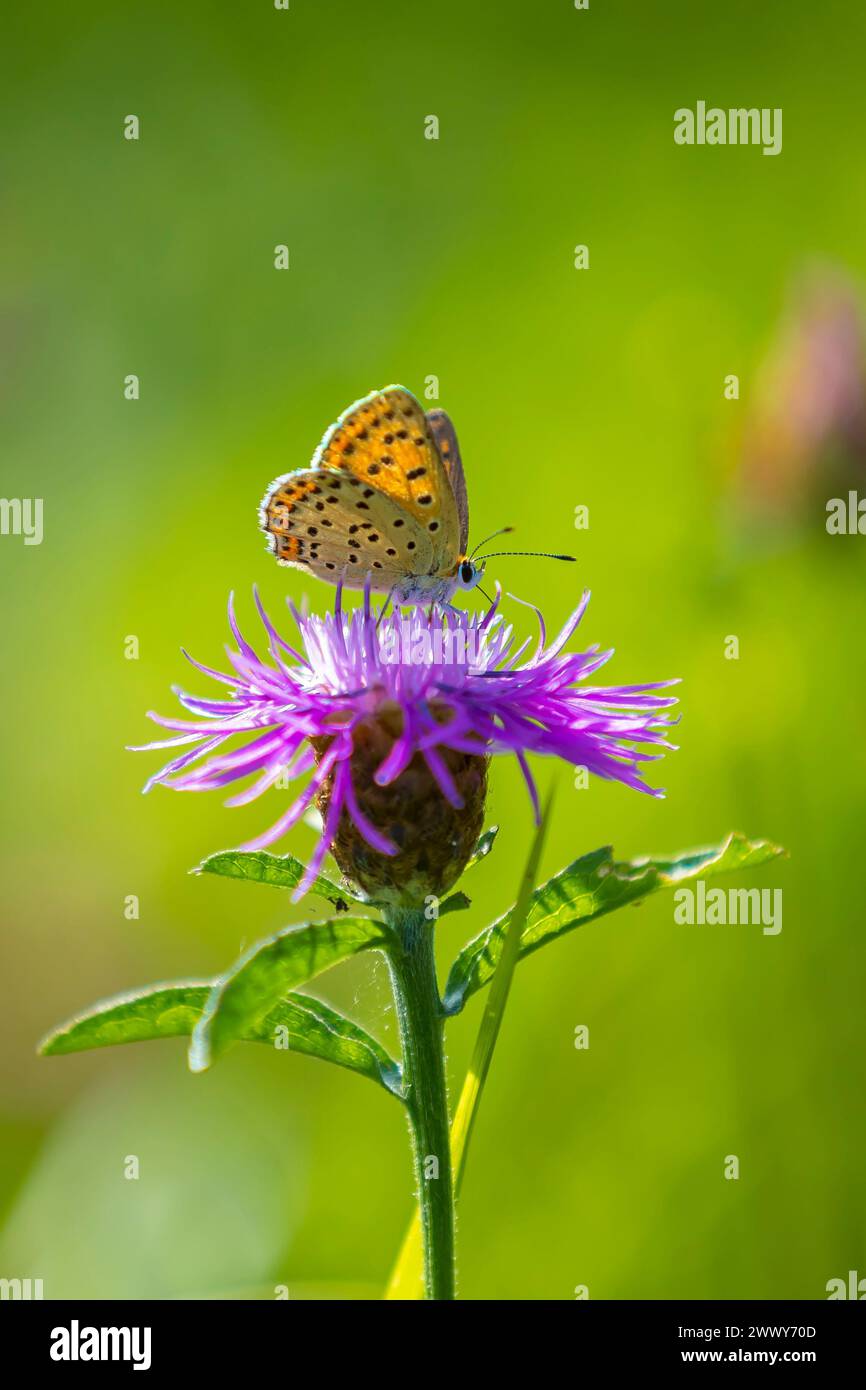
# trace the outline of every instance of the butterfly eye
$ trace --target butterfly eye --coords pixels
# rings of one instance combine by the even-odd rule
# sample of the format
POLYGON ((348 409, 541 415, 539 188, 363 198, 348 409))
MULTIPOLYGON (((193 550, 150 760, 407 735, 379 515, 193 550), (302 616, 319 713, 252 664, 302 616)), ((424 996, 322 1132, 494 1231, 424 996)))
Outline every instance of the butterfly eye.
POLYGON ((464 560, 460 566, 460 579, 462 584, 468 587, 472 584, 476 576, 476 569, 473 563, 468 560, 464 560))

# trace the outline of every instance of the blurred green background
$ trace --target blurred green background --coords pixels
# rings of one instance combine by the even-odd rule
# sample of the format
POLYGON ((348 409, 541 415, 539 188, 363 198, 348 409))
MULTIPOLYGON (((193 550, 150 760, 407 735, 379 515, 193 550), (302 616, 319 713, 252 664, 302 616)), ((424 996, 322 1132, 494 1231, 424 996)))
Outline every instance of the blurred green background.
MULTIPOLYGON (((616 646, 612 681, 683 677, 681 750, 653 770, 665 802, 602 783, 577 791, 563 768, 545 871, 605 842, 624 856, 715 843, 732 827, 786 844, 791 855, 741 883, 784 890, 784 930, 675 926, 671 894, 589 926, 520 967, 478 1124, 458 1219, 462 1297, 566 1300, 584 1283, 593 1298, 824 1298, 827 1279, 866 1269, 863 1183, 863 906, 858 885, 864 808, 864 539, 827 536, 819 450, 812 499, 788 517, 783 459, 770 516, 750 513, 744 451, 766 364, 803 267, 826 262, 857 285, 866 270, 861 71, 866 16, 849 4, 600 4, 403 5, 394 0, 292 0, 288 13, 260 4, 19 6, 6 40, 0 344, 3 360, 3 495, 45 498, 44 544, 0 538, 4 607, 2 1141, 0 1275, 43 1277, 46 1297, 225 1296, 377 1296, 413 1207, 406 1125, 396 1103, 360 1079, 304 1057, 238 1047, 208 1076, 187 1075, 182 1041, 38 1061, 33 1048, 43 1031, 98 997, 154 980, 217 973, 250 941, 304 915, 274 892, 186 875, 204 855, 254 834, 279 803, 225 811, 218 796, 139 795, 159 756, 123 751, 151 735, 146 710, 173 711, 172 682, 211 693, 185 669, 178 647, 219 665, 230 588, 251 635, 253 581, 276 612, 287 594, 325 608, 332 593, 273 564, 256 529, 256 504, 273 476, 306 463, 324 428, 354 397, 394 380, 420 393, 433 373, 462 440, 476 538, 511 521, 522 545, 577 550, 577 567, 504 559, 495 575, 557 624, 592 587, 581 639, 616 646), (676 147, 674 109, 697 103, 784 108, 784 149, 676 147), (291 270, 273 269, 275 244, 290 246, 291 270), (140 400, 123 399, 126 374, 140 375, 140 400), (126 1155, 140 1156, 140 1181, 123 1179, 126 1155), (590 269, 574 270, 575 244, 590 246, 590 269), (740 1181, 722 1177, 727 1154, 739 1155, 740 1181), (138 143, 121 134, 129 113, 142 122, 138 143), (740 375, 740 400, 724 399, 727 374, 740 375), (590 529, 574 530, 576 505, 590 507, 590 529), (578 1023, 590 1027, 589 1051, 572 1045, 578 1023), (125 920, 126 895, 139 895, 140 920, 125 920), (424 139, 426 115, 439 116, 440 140, 424 139), (140 659, 124 659, 126 636, 138 636, 140 659)), ((440 963, 513 899, 531 820, 519 770, 504 761, 494 769, 488 819, 503 826, 497 849, 471 879, 472 910, 441 923, 440 963)), ((319 991, 397 1047, 384 965, 369 958, 327 975, 319 991)), ((459 1088, 482 1009, 477 998, 449 1030, 452 1096, 459 1088)), ((308 854, 314 833, 302 826, 285 847, 308 854)), ((532 614, 510 605, 519 631, 533 630, 532 614)))

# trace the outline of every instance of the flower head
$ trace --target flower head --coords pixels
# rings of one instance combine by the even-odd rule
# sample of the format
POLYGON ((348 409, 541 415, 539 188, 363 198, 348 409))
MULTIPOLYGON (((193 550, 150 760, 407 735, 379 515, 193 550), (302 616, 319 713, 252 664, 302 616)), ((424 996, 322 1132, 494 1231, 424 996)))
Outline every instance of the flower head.
POLYGON ((344 873, 376 899, 406 902, 447 891, 463 870, 482 826, 489 758, 500 753, 517 757, 538 815, 538 798, 526 755, 551 755, 656 796, 642 779, 642 763, 662 755, 636 746, 672 747, 665 738, 671 717, 661 712, 676 701, 657 692, 673 682, 603 687, 587 683, 613 653, 593 647, 579 653, 564 652, 587 606, 589 593, 550 643, 539 612, 540 636, 531 656, 529 639, 516 649, 513 631, 499 612, 500 592, 485 616, 417 609, 376 619, 366 593, 363 608, 345 612, 338 588, 334 612, 321 617, 302 614, 289 605, 301 639, 295 649, 277 631, 255 594, 267 638, 269 660, 262 659, 240 633, 231 599, 228 618, 235 644, 226 649, 233 674, 221 673, 188 658, 202 672, 229 687, 224 699, 203 699, 177 690, 180 702, 195 720, 149 716, 176 736, 145 746, 150 749, 183 748, 144 788, 160 782, 180 790, 216 790, 253 777, 226 805, 250 803, 281 779, 312 775, 271 827, 243 848, 260 849, 281 838, 316 801, 324 819, 321 837, 296 896, 305 892, 330 849, 344 873))

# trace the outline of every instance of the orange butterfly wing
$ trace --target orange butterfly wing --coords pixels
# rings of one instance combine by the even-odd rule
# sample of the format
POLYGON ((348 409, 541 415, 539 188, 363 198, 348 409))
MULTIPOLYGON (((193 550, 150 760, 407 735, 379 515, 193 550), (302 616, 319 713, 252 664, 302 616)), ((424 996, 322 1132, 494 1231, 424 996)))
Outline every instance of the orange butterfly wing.
POLYGON ((318 577, 334 583, 341 579, 350 587, 361 587, 369 576, 375 589, 389 589, 411 574, 430 575, 433 565, 433 548, 427 532, 393 500, 355 477, 325 468, 294 471, 276 480, 266 494, 259 514, 260 527, 268 534, 272 552, 279 563, 309 570, 318 577))
POLYGON ((469 529, 469 511, 467 485, 455 429, 447 413, 439 408, 427 413, 426 419, 445 470, 453 493, 459 521, 459 550, 461 557, 466 553, 469 529))
POLYGON ((419 523, 431 541, 435 573, 451 573, 460 555, 460 522, 453 489, 424 410, 414 396, 402 386, 393 385, 372 393, 349 407, 329 429, 312 460, 311 467, 347 472, 389 498, 419 523))

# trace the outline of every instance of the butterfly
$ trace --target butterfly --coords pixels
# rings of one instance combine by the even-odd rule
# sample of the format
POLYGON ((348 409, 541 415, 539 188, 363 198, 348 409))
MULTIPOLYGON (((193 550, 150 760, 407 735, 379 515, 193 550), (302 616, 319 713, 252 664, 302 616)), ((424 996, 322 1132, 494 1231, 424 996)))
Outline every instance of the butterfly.
POLYGON ((293 471, 275 480, 267 490, 259 511, 259 522, 279 563, 303 569, 326 581, 387 592, 400 604, 448 603, 458 590, 470 590, 480 582, 488 555, 477 562, 468 552, 469 511, 466 481, 454 425, 443 409, 427 411, 406 387, 392 384, 355 402, 327 430, 307 469, 293 471))

